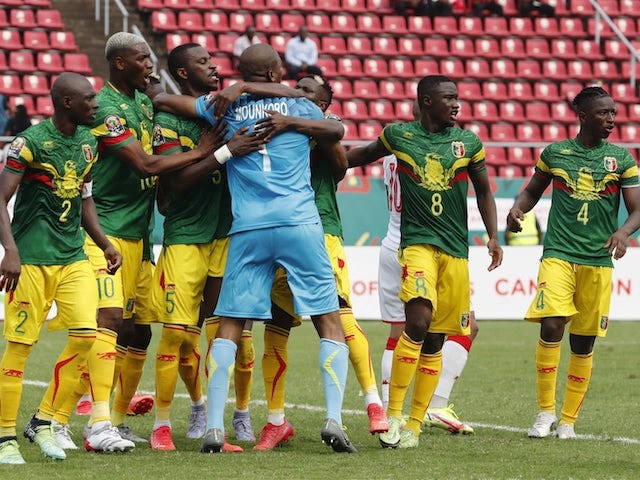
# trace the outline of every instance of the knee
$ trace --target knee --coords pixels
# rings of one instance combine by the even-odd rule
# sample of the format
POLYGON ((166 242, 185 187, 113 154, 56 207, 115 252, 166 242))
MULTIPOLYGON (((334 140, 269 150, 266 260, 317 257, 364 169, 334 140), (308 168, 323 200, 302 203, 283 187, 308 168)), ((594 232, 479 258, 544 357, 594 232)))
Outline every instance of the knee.
POLYGON ((133 334, 129 346, 142 350, 146 350, 150 343, 152 337, 151 326, 149 325, 134 325, 133 334))

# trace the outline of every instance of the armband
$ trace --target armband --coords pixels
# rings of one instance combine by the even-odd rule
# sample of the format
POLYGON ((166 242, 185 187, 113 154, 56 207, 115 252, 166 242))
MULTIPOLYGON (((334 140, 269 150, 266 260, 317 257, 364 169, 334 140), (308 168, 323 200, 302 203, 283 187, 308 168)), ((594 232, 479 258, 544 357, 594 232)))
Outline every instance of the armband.
POLYGON ((227 145, 228 144, 225 144, 214 152, 214 156, 220 165, 222 165, 228 161, 233 156, 230 150, 227 145))
POLYGON ((83 184, 82 189, 82 198, 83 200, 91 197, 92 195, 92 181, 83 184))

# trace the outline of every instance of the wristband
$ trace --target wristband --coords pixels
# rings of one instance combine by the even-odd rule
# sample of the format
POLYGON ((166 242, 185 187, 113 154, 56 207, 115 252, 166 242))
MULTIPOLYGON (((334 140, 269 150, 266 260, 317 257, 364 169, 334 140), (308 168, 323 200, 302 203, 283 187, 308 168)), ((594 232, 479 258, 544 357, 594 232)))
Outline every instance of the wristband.
POLYGON ((224 144, 223 146, 218 149, 214 152, 214 156, 220 165, 222 165, 225 163, 233 156, 230 150, 227 145, 228 144, 224 144))
POLYGON ((92 196, 92 181, 83 184, 81 195, 82 195, 82 199, 86 199, 92 196))

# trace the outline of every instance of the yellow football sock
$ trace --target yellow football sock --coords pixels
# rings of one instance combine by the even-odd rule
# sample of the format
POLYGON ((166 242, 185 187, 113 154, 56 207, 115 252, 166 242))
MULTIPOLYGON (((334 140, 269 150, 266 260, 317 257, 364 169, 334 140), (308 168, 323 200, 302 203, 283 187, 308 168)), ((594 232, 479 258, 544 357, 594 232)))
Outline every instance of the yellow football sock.
POLYGON ((90 424, 100 421, 110 421, 109 401, 111 396, 113 375, 115 366, 117 333, 107 328, 98 328, 95 341, 87 360, 90 378, 92 395, 93 401, 91 415, 90 424))
POLYGON ((192 402, 197 402, 201 400, 203 396, 202 384, 200 374, 200 360, 201 356, 199 348, 201 329, 196 326, 187 326, 186 330, 180 350, 179 369, 178 367, 179 374, 184 383, 188 393, 192 402))
POLYGON ((75 383, 74 388, 54 414, 52 419, 61 424, 68 424, 70 416, 74 411, 77 404, 83 395, 91 393, 90 382, 87 363, 86 362, 79 367, 81 373, 77 382, 75 383))
POLYGON ((114 400, 111 417, 114 425, 119 425, 124 422, 131 400, 135 394, 142 376, 144 366, 147 356, 147 351, 131 347, 127 348, 127 354, 122 362, 121 369, 119 377, 120 379, 114 400))
POLYGON ((116 354, 114 366, 114 372, 112 384, 112 389, 120 389, 122 380, 120 373, 122 370, 123 363, 126 357, 127 353, 127 347, 116 344, 116 354))
POLYGON ((403 332, 395 348, 393 357, 389 393, 389 398, 388 415, 400 418, 402 415, 402 408, 410 384, 414 377, 417 367, 419 357, 423 342, 415 342, 409 338, 407 334, 403 332))
POLYGON ((236 410, 248 410, 251 395, 253 366, 255 362, 255 352, 252 337, 252 332, 249 330, 243 330, 238 346, 236 356, 234 380, 236 399, 236 410))
POLYGON ((288 352, 287 345, 289 337, 289 330, 278 327, 267 323, 264 328, 264 351, 262 359, 262 366, 268 412, 272 414, 284 414, 286 374, 288 366, 288 352))
POLYGON ((50 420, 59 408, 63 406, 68 397, 72 395, 78 384, 80 367, 86 363, 88 355, 96 338, 96 331, 91 329, 70 329, 66 346, 59 356, 54 367, 54 374, 38 409, 37 419, 50 420))
POLYGON ((569 358, 566 389, 561 414, 561 422, 574 424, 587 392, 592 373, 593 361, 593 353, 585 355, 579 355, 572 352, 569 358))
POLYGON ((405 428, 412 431, 416 435, 420 435, 420 427, 423 421, 426 411, 437 386, 440 377, 442 366, 442 350, 434 354, 421 354, 419 358, 414 385, 413 397, 411 406, 410 417, 406 424, 405 428))
POLYGON ((155 368, 156 400, 156 419, 165 420, 169 419, 169 408, 174 397, 178 377, 178 373, 180 354, 180 348, 185 336, 185 331, 184 326, 178 325, 164 324, 157 350, 155 368), (166 418, 161 418, 158 416, 166 416, 166 418))
POLYGON ((361 388, 366 393, 377 392, 376 380, 371 360, 369 344, 365 334, 360 327, 356 320, 350 307, 340 308, 340 317, 345 336, 345 341, 349 348, 349 358, 352 365, 361 388))
POLYGON ((29 355, 33 346, 8 341, 5 350, 4 354, 0 362, 0 371, 4 373, 0 377, 0 436, 16 436, 16 421, 18 414, 21 398, 24 369, 29 355))
POLYGON ((553 413, 555 416, 557 371, 560 360, 561 348, 561 342, 549 342, 539 339, 535 354, 535 360, 537 375, 537 396, 540 410, 553 413))
POLYGON ((213 341, 215 338, 220 322, 219 316, 214 316, 212 317, 205 318, 205 333, 207 340, 207 348, 205 366, 205 372, 206 378, 209 378, 209 361, 208 361, 213 341))

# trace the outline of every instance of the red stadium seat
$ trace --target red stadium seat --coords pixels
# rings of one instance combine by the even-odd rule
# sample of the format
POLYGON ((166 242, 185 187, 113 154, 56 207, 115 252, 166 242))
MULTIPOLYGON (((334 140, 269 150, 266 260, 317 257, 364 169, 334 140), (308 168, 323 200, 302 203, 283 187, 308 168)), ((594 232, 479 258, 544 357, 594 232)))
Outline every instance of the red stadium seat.
POLYGON ((414 120, 413 113, 413 100, 400 100, 395 102, 394 103, 394 110, 397 120, 404 121, 410 121, 414 120))
POLYGON ((495 59, 491 61, 491 70, 493 75, 499 78, 507 80, 516 78, 518 75, 516 71, 516 65, 513 60, 507 59, 495 59))
MULTIPOLYGON (((364 56, 371 55, 373 52, 373 50, 371 42, 371 38, 367 36, 348 36, 347 39, 346 53, 353 55, 364 56)), ((381 37, 374 37, 374 40, 377 40, 381 37)))
POLYGON ((500 46, 499 53, 504 57, 511 59, 519 59, 526 58, 527 54, 525 50, 524 43, 523 39, 516 37, 505 37, 500 40, 500 46))
POLYGON ((375 100, 380 98, 378 90, 377 82, 375 80, 363 79, 357 79, 353 81, 353 90, 356 94, 358 98, 361 98, 367 100, 375 100))
POLYGON ((270 12, 261 12, 255 14, 255 27, 258 32, 265 32, 280 31, 280 17, 276 13, 270 12))
MULTIPOLYGON (((457 83, 458 90, 458 94, 459 98, 472 101, 484 99, 484 95, 482 92, 482 88, 479 82, 473 79, 466 79, 461 81, 457 83)), ((492 100, 495 98, 491 98, 492 100)))
POLYGON ((431 70, 431 73, 437 73, 437 62, 433 61, 420 59, 416 59, 415 64, 415 73, 414 70, 414 65, 411 60, 404 58, 391 58, 388 63, 389 71, 389 75, 393 77, 404 78, 412 78, 416 76, 424 76, 418 72, 418 66, 420 65, 424 67, 434 64, 436 68, 435 70, 431 70))
POLYGON ((563 82, 561 82, 559 88, 560 92, 560 96, 569 100, 571 102, 584 86, 582 82, 579 82, 574 79, 563 82))
POLYGON ((555 38, 551 40, 551 56, 559 59, 566 60, 572 59, 576 56, 574 40, 565 38, 555 38))
MULTIPOLYGON (((398 38, 397 50, 398 54, 402 55, 411 56, 417 56, 424 55, 425 53, 422 40, 418 37, 412 37, 404 36, 398 38)), ((393 37, 387 37, 394 40, 396 39, 393 37)), ((394 50, 387 50, 387 53, 392 51, 394 50)))
MULTIPOLYGON (((463 58, 474 57, 474 46, 473 42, 471 38, 463 37, 455 37, 450 39, 450 47, 449 49, 450 55, 463 58)), ((443 51, 439 56, 445 55, 447 53, 446 49, 444 53, 443 51)))
MULTIPOLYGON (((324 76, 330 78, 336 76, 339 72, 340 65, 333 57, 329 56, 322 55, 320 56, 316 65, 321 68, 324 76)), ((356 58, 359 67, 361 66, 359 61, 360 60, 356 58)), ((356 76, 361 76, 361 73, 358 75, 356 76)), ((344 58, 343 56, 338 58, 344 58)))
POLYGON ((395 37, 389 36, 373 36, 373 44, 372 46, 373 54, 384 56, 388 56, 390 52, 398 52, 399 50, 395 37))
POLYGON ((230 55, 218 53, 213 55, 211 60, 216 66, 219 74, 223 76, 228 76, 234 73, 236 73, 230 55))
POLYGON ((338 116, 341 118, 342 116, 342 109, 341 104, 339 100, 336 100, 335 93, 334 91, 334 99, 328 109, 328 112, 338 116))
POLYGON ((348 10, 343 10, 339 0, 315 0, 315 9, 319 11, 334 13, 337 12, 346 11, 348 10))
MULTIPOLYGON (((382 29, 382 24, 378 15, 359 15, 354 26, 358 32, 363 33, 372 34, 376 35, 384 32, 382 29)), ((350 22, 349 24, 349 28, 352 28, 350 22)))
POLYGON ((298 13, 283 13, 280 19, 283 32, 292 33, 297 33, 300 27, 305 24, 305 19, 303 15, 298 13))
POLYGON ((98 76, 86 76, 87 80, 91 83, 93 87, 96 92, 100 90, 104 85, 104 81, 102 77, 98 76))
POLYGON ((9 54, 9 70, 20 72, 24 72, 31 73, 36 70, 34 59, 32 52, 28 51, 10 51, 9 54))
POLYGON ((369 12, 376 11, 381 14, 385 15, 390 14, 394 12, 392 5, 392 0, 366 0, 367 9, 369 12))
POLYGON ((60 11, 56 9, 36 9, 36 22, 38 27, 53 30, 64 30, 64 23, 63 23, 60 11))
POLYGON ((610 92, 613 98, 618 102, 631 102, 635 101, 637 96, 636 89, 627 81, 615 81, 611 83, 610 92))
POLYGON ((331 16, 331 21, 332 31, 339 33, 347 34, 356 33, 359 31, 354 16, 348 13, 337 13, 331 16))
POLYGON ((226 34, 230 31, 228 17, 226 13, 221 11, 212 11, 208 12, 203 12, 203 31, 209 31, 209 32, 226 34))
POLYGON ((336 64, 337 68, 337 72, 339 75, 351 78, 359 77, 363 77, 362 64, 360 58, 353 56, 347 56, 343 57, 338 57, 336 64))
POLYGON ((490 135, 491 141, 498 142, 513 142, 515 139, 515 130, 514 123, 500 122, 490 124, 490 135))
POLYGON ((276 34, 274 35, 270 35, 269 42, 272 47, 281 55, 284 55, 287 43, 291 37, 287 34, 276 34))
POLYGON ((178 30, 178 26, 176 16, 173 11, 156 11, 158 10, 152 12, 151 17, 151 26, 153 31, 158 32, 174 32, 178 30))
POLYGON ((10 26, 9 21, 7 15, 7 10, 3 9, 0 9, 0 28, 5 28, 9 26, 10 26))
POLYGON ((394 106, 392 102, 388 100, 384 99, 377 99, 369 102, 369 114, 370 118, 381 121, 384 123, 395 121, 395 115, 394 106))
POLYGON ((253 17, 250 13, 242 12, 231 12, 229 15, 229 29, 234 32, 243 33, 247 27, 253 25, 253 17))
POLYGON ((186 33, 168 33, 165 38, 165 45, 168 53, 176 47, 191 41, 191 37, 186 33))
POLYGON ((549 123, 545 122, 542 127, 542 140, 546 142, 554 142, 564 140, 567 138, 567 132, 566 128, 563 124, 559 123, 549 123))
POLYGON ((32 10, 14 8, 9 10, 9 14, 10 22, 11 26, 16 28, 25 29, 35 28, 38 26, 35 17, 34 11, 32 10))
POLYGON ((542 77, 548 79, 559 80, 563 80, 567 78, 567 65, 564 60, 549 59, 542 62, 542 77))
POLYGON ((232 33, 226 34, 219 34, 217 38, 218 48, 218 53, 232 54, 234 48, 235 42, 239 35, 232 33))
POLYGON ((432 25, 430 17, 422 16, 409 16, 407 20, 407 29, 410 34, 424 35, 428 34, 432 32, 432 25))
POLYGON ((485 147, 485 158, 486 162, 490 165, 497 166, 503 166, 507 164, 507 160, 506 153, 504 147, 485 147))
POLYGON ((557 38, 560 34, 560 31, 558 21, 555 17, 536 17, 534 20, 534 28, 535 34, 545 37, 557 38))
POLYGON ((324 13, 308 13, 306 19, 306 23, 308 28, 310 32, 321 34, 325 34, 333 32, 333 28, 331 24, 331 19, 328 14, 324 13))
POLYGON ((540 59, 545 59, 550 57, 549 43, 548 43, 547 39, 535 37, 533 38, 527 38, 525 41, 525 49, 530 57, 540 59))
POLYGON ((215 0, 215 8, 222 9, 226 11, 235 11, 240 8, 239 7, 239 0, 215 0))
POLYGON ((163 0, 137 0, 137 6, 139 10, 144 11, 158 10, 164 7, 163 0))
POLYGON ((516 64, 516 72, 520 78, 527 78, 533 80, 537 80, 541 78, 541 72, 540 63, 536 60, 525 60, 518 60, 516 64))
POLYGON ((480 35, 484 35, 484 28, 482 24, 482 20, 480 17, 472 16, 463 16, 459 18, 459 24, 458 26, 460 34, 468 36, 473 37, 480 35))
POLYGON ((4 71, 8 70, 8 65, 6 56, 4 51, 0 50, 0 72, 4 72, 4 71))
POLYGON ((629 38, 632 39, 638 35, 638 28, 634 19, 625 17, 618 17, 613 19, 613 22, 624 35, 629 38))
POLYGON ((379 91, 380 97, 389 99, 394 100, 406 98, 404 87, 400 81, 392 79, 381 79, 379 85, 379 91))
POLYGON ((509 98, 520 101, 525 102, 532 100, 535 98, 533 94, 531 85, 528 81, 524 80, 514 80, 509 82, 507 86, 509 98))
POLYGON ((496 122, 500 120, 498 113, 498 109, 495 103, 490 101, 479 101, 473 103, 473 111, 472 116, 474 120, 478 121, 482 121, 490 123, 496 122))
POLYGON ((22 79, 22 89, 24 93, 34 95, 49 95, 49 85, 47 76, 43 75, 33 74, 25 74, 22 79))
POLYGON ((185 10, 189 8, 189 4, 188 0, 163 0, 164 6, 164 7, 169 9, 178 11, 179 10, 185 10))
MULTIPOLYGON (((345 128, 345 132, 343 140, 360 140, 358 132, 358 127, 356 122, 347 119, 343 119, 343 127, 345 128)), ((347 176, 355 174, 356 169, 347 169, 347 176)))
POLYGON ((290 1, 288 0, 271 0, 266 0, 266 8, 273 10, 280 11, 296 10, 303 11, 315 11, 316 9, 315 0, 291 0, 291 4, 290 7, 286 7, 283 5, 278 4, 276 5, 273 4, 274 1, 287 3, 290 1))
POLYGON ((623 61, 621 65, 621 72, 623 78, 630 78, 633 71, 635 79, 640 78, 640 65, 637 61, 635 64, 635 67, 633 67, 630 61, 623 61))
POLYGON ((79 53, 69 52, 64 55, 63 62, 65 71, 75 72, 85 74, 91 74, 92 72, 88 55, 84 53, 79 53))
POLYGON ((522 102, 512 100, 508 101, 500 102, 499 107, 499 116, 501 120, 507 121, 512 123, 516 123, 521 122, 526 120, 525 111, 522 102))
POLYGON ((636 143, 640 135, 640 127, 634 124, 625 124, 619 126, 619 132, 620 140, 623 142, 636 143))
POLYGON ((50 96, 36 96, 35 106, 36 114, 48 117, 52 116, 54 111, 53 104, 50 96))
POLYGON ((23 92, 23 88, 21 84, 20 78, 17 74, 1 73, 0 76, 0 92, 6 96, 11 95, 21 95, 23 92))
POLYGON ((507 148, 507 157, 511 163, 524 167, 534 167, 534 162, 531 147, 512 146, 507 148))
POLYGON ((502 57, 500 49, 500 45, 497 39, 484 37, 480 37, 475 39, 473 50, 468 50, 467 56, 470 52, 475 51, 475 54, 484 58, 490 59, 502 57))
POLYGON ((616 60, 620 60, 629 59, 630 55, 629 51, 625 45, 621 41, 616 38, 611 39, 606 39, 604 42, 604 54, 606 58, 616 60))
POLYGON ((577 118, 576 115, 569 106, 566 101, 562 100, 562 101, 553 102, 549 105, 550 111, 550 118, 556 121, 568 123, 576 123, 577 118))
POLYGON ((468 122, 463 126, 467 129, 473 132, 483 141, 489 140, 489 132, 487 124, 483 122, 468 122))
MULTIPOLYGON (((182 35, 174 40, 182 41, 182 44, 187 43, 190 41, 196 43, 200 44, 205 50, 211 54, 217 53, 217 44, 215 36, 211 33, 207 32, 200 33, 196 33, 192 34, 190 40, 187 34, 185 39, 182 35)), ((174 45, 177 46, 181 44, 179 43, 174 45)), ((167 38, 170 36, 168 34, 167 38)))
POLYGON ((509 34, 522 38, 530 37, 534 35, 533 21, 532 21, 531 17, 511 17, 509 20, 509 34))
MULTIPOLYGON (((325 35, 320 38, 321 44, 321 51, 326 54, 337 55, 346 55, 349 51, 346 44, 344 36, 337 36, 325 35)), ((349 37, 350 39, 355 37, 349 37)))
POLYGON ((30 95, 19 95, 9 97, 8 102, 9 107, 12 109, 16 106, 21 104, 24 105, 27 111, 27 114, 31 116, 36 115, 37 111, 36 113, 34 98, 30 95))
POLYGON ((569 78, 581 80, 586 80, 590 81, 594 78, 592 70, 591 63, 585 60, 580 60, 577 59, 573 60, 567 61, 567 71, 569 78))
POLYGON ((596 18, 591 18, 587 20, 587 31, 590 37, 594 37, 597 35, 601 38, 608 38, 614 35, 609 25, 602 20, 596 22, 596 18))
POLYGON ((464 75, 468 75, 480 79, 486 79, 492 77, 491 69, 489 63, 486 59, 482 58, 472 58, 465 61, 464 71, 464 75))
POLYGON ((179 30, 183 30, 190 33, 198 33, 204 30, 203 18, 200 12, 187 10, 181 10, 183 11, 178 11, 177 20, 179 30))
POLYGON ((605 80, 616 80, 620 78, 620 74, 618 72, 616 64, 614 61, 606 60, 600 60, 592 63, 593 78, 605 80))
POLYGON ((64 51, 75 51, 80 50, 76 42, 74 33, 70 31, 51 31, 49 34, 50 44, 52 49, 64 51))
POLYGON ((387 33, 395 35, 404 35, 407 31, 407 24, 405 16, 395 15, 382 15, 382 30, 387 33))
POLYGON ((559 19, 559 31, 562 36, 566 36, 570 38, 582 38, 587 36, 587 33, 583 23, 582 23, 581 19, 573 17, 563 17, 559 19))
POLYGON ((437 57, 444 57, 449 55, 449 47, 446 38, 439 36, 425 36, 424 43, 423 54, 425 55, 437 57))
POLYGON ((620 14, 625 16, 632 17, 640 17, 640 11, 637 7, 635 0, 619 0, 619 4, 620 14))
POLYGON ((626 103, 618 102, 616 105, 617 112, 616 115, 616 122, 620 124, 623 124, 629 121, 628 120, 627 104, 626 103))
POLYGON ((216 8, 216 3, 218 3, 214 0, 189 0, 188 2, 189 8, 192 8, 200 10, 211 10, 215 8, 216 8))
POLYGON ((264 11, 266 9, 265 0, 240 0, 240 8, 255 12, 264 11))
POLYGON ((448 35, 454 35, 458 33, 458 27, 456 18, 452 16, 436 16, 432 18, 433 26, 433 31, 435 34, 448 35))
POLYGON ((531 122, 525 122, 517 124, 516 129, 516 137, 518 141, 523 142, 540 142, 542 138, 539 124, 531 122))
POLYGON ((484 31, 486 35, 501 37, 509 35, 509 31, 507 19, 504 17, 497 16, 495 17, 491 16, 484 19, 484 31))
POLYGON ((365 58, 362 60, 363 74, 364 76, 376 78, 376 79, 383 78, 387 78, 389 74, 387 61, 383 58, 377 57, 371 57, 369 58, 365 58))
MULTIPOLYGON (((4 49, 11 50, 17 50, 21 49, 25 47, 22 42, 19 31, 15 29, 6 29, 1 31, 0 32, 0 40, 4 49)), ((35 33, 35 31, 28 30, 24 33, 35 33)), ((30 46, 25 46, 29 49, 34 49, 30 46)), ((46 32, 40 32, 45 35, 46 39, 46 32)))
POLYGON ((548 103, 545 101, 533 101, 527 103, 525 107, 525 115, 527 120, 532 122, 543 123, 549 120, 550 114, 548 103))
POLYGON ((341 10, 346 12, 355 13, 366 13, 370 11, 367 7, 365 0, 341 0, 341 10))
MULTIPOLYGON (((507 100, 510 98, 507 89, 506 83, 500 80, 493 79, 489 79, 484 81, 482 85, 482 97, 488 100, 496 101, 507 100)), ((463 98, 468 98, 461 95, 459 95, 463 98)))
POLYGON ((539 99, 543 99, 546 101, 556 101, 561 99, 559 92, 557 83, 550 81, 542 81, 538 82, 534 82, 533 87, 533 96, 539 99))
POLYGON ((355 99, 348 99, 342 101, 342 111, 344 119, 355 120, 365 120, 369 119, 369 113, 367 108, 367 104, 363 100, 355 99))
POLYGON ((418 80, 413 78, 408 79, 404 80, 404 90, 406 97, 404 98, 416 98, 417 94, 418 80))
POLYGON ((341 79, 335 79, 330 82, 334 95, 335 99, 353 98, 354 94, 351 80, 341 79))
POLYGON ((589 0, 569 0, 569 9, 572 14, 577 15, 591 16, 594 14, 594 10, 589 0))
POLYGON ((445 75, 455 80, 463 78, 466 76, 465 72, 465 68, 464 64, 462 60, 458 58, 445 58, 440 61, 439 65, 441 74, 445 75))
POLYGON ((629 106, 628 113, 628 117, 630 122, 636 123, 640 123, 640 104, 636 103, 631 103, 629 106))

